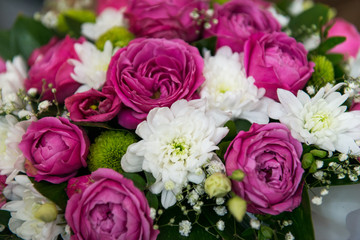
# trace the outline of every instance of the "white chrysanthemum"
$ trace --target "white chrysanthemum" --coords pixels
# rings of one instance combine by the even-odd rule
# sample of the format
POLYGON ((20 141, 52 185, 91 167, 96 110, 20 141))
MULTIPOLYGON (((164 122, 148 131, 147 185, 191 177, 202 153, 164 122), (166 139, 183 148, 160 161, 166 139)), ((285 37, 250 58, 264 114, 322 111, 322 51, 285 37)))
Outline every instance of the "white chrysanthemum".
POLYGON ((205 63, 203 72, 204 72, 205 81, 201 88, 200 94, 201 98, 206 98, 210 109, 218 109, 231 114, 233 119, 238 118, 246 119, 253 123, 254 122, 261 124, 268 123, 269 119, 266 111, 269 99, 264 97, 265 89, 262 88, 258 89, 254 84, 254 77, 247 77, 241 59, 244 58, 237 53, 233 53, 227 45, 217 50, 216 56, 210 56, 210 52, 205 52, 205 63))
POLYGON ((0 116, 0 175, 8 175, 7 182, 8 182, 14 178, 20 171, 24 171, 24 163, 25 159, 23 155, 21 150, 18 148, 18 144, 21 142, 23 134, 25 134, 27 128, 33 120, 18 122, 14 116, 8 115, 4 116, 6 117, 0 116))
POLYGON ((325 150, 332 152, 336 150, 342 153, 360 155, 360 150, 355 141, 360 139, 360 111, 345 112, 347 107, 342 105, 348 97, 347 93, 342 96, 339 92, 335 92, 339 84, 327 92, 322 87, 312 99, 304 91, 299 91, 296 98, 291 92, 281 89, 277 91, 280 103, 274 103, 269 106, 269 114, 271 118, 278 119, 282 123, 288 126, 291 131, 293 137, 309 145, 313 144, 325 150))
POLYGON ((124 14, 125 8, 124 8, 117 10, 113 8, 106 8, 97 18, 95 23, 86 23, 82 24, 82 31, 81 29, 82 34, 91 40, 96 40, 102 35, 110 29, 117 26, 118 27, 127 27, 127 22, 125 18, 124 19, 124 14))
POLYGON ((2 208, 2 210, 10 211, 11 215, 9 222, 9 229, 19 237, 26 240, 39 240, 50 239, 48 240, 56 239, 59 234, 65 235, 65 227, 64 229, 65 222, 63 214, 59 214, 57 213, 59 209, 50 201, 35 190, 27 176, 23 175, 19 175, 5 188, 4 192, 7 198, 13 198, 13 200, 5 204, 2 208), (16 190, 18 192, 12 192, 16 190))
POLYGON ((227 133, 228 129, 221 126, 229 119, 223 115, 215 115, 214 111, 205 111, 206 102, 202 100, 195 100, 188 102, 185 100, 179 100, 170 107, 155 108, 148 113, 147 120, 138 125, 136 132, 143 140, 129 146, 121 161, 122 168, 127 172, 138 172, 143 170, 152 173, 156 180, 149 190, 156 194, 162 192, 161 201, 163 206, 167 208, 176 203, 176 196, 189 181, 198 184, 204 180, 205 175, 203 171, 197 171, 213 157, 213 151, 218 149, 217 145, 227 133))
POLYGON ((113 50, 111 42, 107 41, 105 44, 103 52, 99 51, 96 46, 89 42, 85 42, 81 44, 75 44, 75 50, 78 56, 79 56, 79 60, 72 59, 68 61, 74 65, 74 73, 70 74, 72 78, 79 83, 84 84, 79 88, 78 92, 86 91, 92 88, 99 90, 104 84, 106 80, 106 73, 112 56, 113 50))
POLYGON ((15 56, 12 62, 7 60, 6 65, 6 72, 0 73, 0 88, 1 90, 0 105, 4 110, 9 111, 23 107, 22 102, 18 95, 19 90, 24 88, 24 82, 27 75, 27 70, 26 63, 21 56, 15 56))

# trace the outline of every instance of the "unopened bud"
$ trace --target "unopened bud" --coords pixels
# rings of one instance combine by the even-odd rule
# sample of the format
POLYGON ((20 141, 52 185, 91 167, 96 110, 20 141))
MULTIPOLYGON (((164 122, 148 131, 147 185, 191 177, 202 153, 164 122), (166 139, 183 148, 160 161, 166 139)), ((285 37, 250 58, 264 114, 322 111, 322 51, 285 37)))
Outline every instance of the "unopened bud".
POLYGON ((238 222, 241 222, 246 212, 247 204, 245 200, 238 196, 234 196, 228 201, 227 205, 230 212, 235 218, 238 222))
POLYGON ((211 197, 209 198, 216 197, 224 197, 231 189, 231 181, 224 174, 220 173, 214 173, 205 180, 205 192, 211 197))
POLYGON ((34 214, 35 218, 39 219, 45 222, 51 222, 57 219, 58 211, 55 204, 51 202, 50 202, 42 204, 39 208, 38 208, 34 214))
POLYGON ((245 174, 242 170, 238 169, 234 171, 233 171, 231 176, 229 176, 230 179, 238 181, 242 181, 244 179, 245 175, 245 174))

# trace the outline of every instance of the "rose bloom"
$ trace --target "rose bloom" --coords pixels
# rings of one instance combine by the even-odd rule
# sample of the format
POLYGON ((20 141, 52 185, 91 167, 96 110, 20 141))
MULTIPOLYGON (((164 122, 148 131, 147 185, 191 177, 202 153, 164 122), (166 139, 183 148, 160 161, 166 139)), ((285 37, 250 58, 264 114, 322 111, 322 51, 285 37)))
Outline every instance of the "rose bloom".
POLYGON ((4 195, 3 196, 3 191, 6 186, 6 180, 7 176, 5 175, 0 175, 0 208, 6 203, 6 199, 4 195))
POLYGON ((328 52, 335 53, 339 53, 344 55, 345 59, 347 59, 350 57, 356 58, 360 48, 360 34, 355 26, 345 20, 340 18, 336 18, 334 24, 330 29, 328 33, 328 37, 342 36, 346 38, 345 42, 342 43, 336 46, 328 52))
POLYGON ((179 38, 189 42, 198 40, 202 24, 196 24, 202 17, 201 10, 207 10, 209 6, 209 0, 179 0, 175 1, 171 0, 129 0, 129 4, 124 15, 129 19, 130 31, 132 32, 138 37, 164 38, 170 39, 179 38), (198 18, 192 17, 194 10, 199 14, 198 18))
POLYGON ((149 111, 156 107, 169 107, 176 101, 180 99, 190 100, 198 97, 196 91, 204 81, 202 72, 204 63, 202 58, 196 48, 179 39, 170 40, 162 39, 146 39, 142 38, 131 41, 127 47, 121 49, 112 57, 107 74, 107 85, 113 86, 121 101, 126 107, 122 107, 119 114, 119 124, 126 128, 135 129, 138 124, 145 119, 149 111))
MULTIPOLYGON (((153 229, 153 222, 150 217, 150 208, 143 192, 136 188, 131 180, 125 178, 119 173, 111 169, 106 169, 102 168, 97 170, 91 174, 92 184, 87 185, 82 183, 88 179, 79 181, 81 190, 71 196, 67 204, 65 213, 65 217, 74 234, 71 239, 76 240, 117 239, 136 240, 155 240, 159 232, 153 229)), ((68 185, 75 183, 70 180, 68 185)))
POLYGON ((61 117, 46 117, 34 122, 32 122, 23 136, 22 140, 19 145, 19 147, 23 153, 26 159, 25 166, 28 176, 35 177, 35 181, 45 180, 52 183, 60 183, 68 180, 76 175, 78 170, 82 167, 87 167, 86 160, 89 147, 89 140, 82 130, 77 126, 71 123, 68 119, 61 117))
POLYGON ((304 87, 311 76, 315 65, 313 62, 308 62, 307 57, 307 52, 302 44, 295 41, 295 39, 288 36, 284 33, 279 32, 273 33, 258 33, 251 36, 245 44, 244 51, 244 63, 247 76, 253 76, 255 80, 255 85, 259 88, 265 88, 266 92, 265 96, 277 100, 277 89, 280 88, 291 91, 292 93, 296 94, 296 92, 304 87))
POLYGON ((120 109, 121 105, 120 100, 112 87, 107 87, 103 88, 101 92, 94 89, 91 89, 85 92, 79 93, 67 98, 65 101, 65 105, 70 113, 70 117, 73 121, 82 122, 105 122, 110 120, 114 118, 118 113, 120 109))
POLYGON ((247 211, 257 214, 269 214, 276 215, 286 211, 291 211, 299 205, 301 201, 302 186, 301 182, 303 171, 300 160, 302 152, 302 147, 301 143, 292 137, 290 132, 285 125, 278 123, 270 123, 265 125, 261 125, 254 123, 248 132, 241 131, 230 144, 224 157, 225 159, 226 171, 229 176, 237 169, 242 170, 245 174, 243 181, 232 181, 232 190, 237 194, 249 202, 247 211))
POLYGON ((4 72, 6 72, 6 63, 0 56, 0 74, 4 72))
MULTIPOLYGON (((67 61, 70 59, 74 59, 79 60, 79 59, 74 48, 74 43, 81 43, 85 41, 83 37, 78 40, 73 39, 66 35, 66 38, 61 40, 54 38, 46 45, 38 49, 34 50, 29 59, 28 63, 31 66, 28 73, 28 77, 25 81, 26 90, 32 88, 36 88, 40 94, 42 90, 43 82, 42 80, 45 79, 47 84, 52 84, 55 89, 57 90, 56 95, 58 102, 63 103, 66 97, 70 96, 79 88, 80 84, 76 82, 72 79, 71 74, 73 72, 74 66, 67 61)), ((54 95, 50 90, 45 91, 42 99, 50 100, 54 99, 54 95)))
POLYGON ((228 46, 235 52, 242 52, 244 48, 244 44, 251 34, 259 32, 269 32, 280 31, 281 27, 277 20, 273 17, 271 13, 261 7, 260 2, 256 2, 248 0, 233 0, 221 5, 215 3, 214 12, 214 19, 218 20, 218 24, 212 23, 210 28, 204 31, 204 37, 217 36, 217 48, 224 46, 228 46))
POLYGON ((121 9, 122 8, 127 6, 127 2, 130 0, 97 0, 96 3, 97 1, 96 7, 96 11, 97 15, 98 15, 107 8, 121 9))

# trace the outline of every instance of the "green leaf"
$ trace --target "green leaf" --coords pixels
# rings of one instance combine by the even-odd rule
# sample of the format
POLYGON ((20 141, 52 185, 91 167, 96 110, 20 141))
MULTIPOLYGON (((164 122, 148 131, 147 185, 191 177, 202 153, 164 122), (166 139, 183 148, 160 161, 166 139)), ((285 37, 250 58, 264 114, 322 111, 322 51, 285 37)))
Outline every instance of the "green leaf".
POLYGON ((15 54, 14 54, 12 49, 10 46, 10 31, 8 30, 9 31, 0 30, 0 56, 5 60, 11 60, 15 54))
POLYGON ((320 44, 316 51, 317 51, 317 53, 322 55, 333 48, 337 45, 343 43, 346 39, 346 37, 330 37, 320 44))
POLYGON ((146 183, 143 177, 142 178, 139 174, 133 173, 128 173, 124 172, 123 175, 124 177, 129 179, 133 181, 135 186, 141 190, 142 190, 142 191, 146 189, 146 183))
POLYGON ((331 61, 333 65, 335 65, 340 64, 343 60, 344 58, 342 54, 338 54, 330 53, 332 54, 327 54, 325 55, 327 59, 331 61))
POLYGON ((156 195, 151 193, 150 191, 146 193, 146 198, 149 204, 149 206, 155 209, 158 209, 159 205, 158 207, 159 203, 158 205, 158 199, 156 195))
POLYGON ((206 49, 210 51, 213 56, 215 54, 217 39, 217 37, 210 37, 192 43, 192 45, 199 49, 199 53, 203 55, 203 50, 206 49))
POLYGON ((233 122, 235 123, 237 132, 244 131, 248 131, 250 128, 252 124, 248 121, 244 119, 238 119, 233 122))
POLYGON ((67 182, 62 183, 58 184, 53 184, 49 182, 45 181, 42 181, 38 182, 33 179, 35 178, 30 178, 30 179, 34 185, 35 189, 37 190, 44 196, 53 202, 57 205, 63 210, 65 210, 68 198, 65 190, 67 186, 67 182))
POLYGON ((234 121, 231 120, 229 121, 224 125, 229 129, 229 131, 228 133, 223 140, 224 141, 232 141, 236 136, 238 132, 234 121))
POLYGON ((153 173, 151 173, 144 171, 146 179, 147 185, 148 186, 150 186, 156 182, 156 180, 152 174, 153 173))
POLYGON ((300 39, 310 34, 309 33, 309 32, 303 30, 310 29, 314 32, 319 31, 322 26, 327 22, 328 22, 331 12, 330 8, 328 6, 321 4, 314 4, 314 6, 306 10, 297 16, 296 16, 290 20, 289 25, 290 30, 291 28, 292 36, 296 38, 296 39, 300 39))
POLYGON ((75 37, 77 38, 81 36, 81 27, 83 23, 88 22, 95 22, 96 18, 95 14, 91 11, 85 10, 79 10, 71 9, 59 15, 58 22, 58 30, 63 33, 69 34, 70 36, 75 37))
POLYGON ((42 46, 48 43, 50 39, 54 36, 54 32, 48 29, 39 22, 31 18, 19 15, 14 24, 14 25, 10 31, 10 46, 12 51, 14 55, 20 54, 26 59, 28 59, 33 50, 42 46))
POLYGON ((11 216, 10 212, 5 210, 0 210, 0 224, 5 226, 6 228, 8 225, 8 223, 11 216))

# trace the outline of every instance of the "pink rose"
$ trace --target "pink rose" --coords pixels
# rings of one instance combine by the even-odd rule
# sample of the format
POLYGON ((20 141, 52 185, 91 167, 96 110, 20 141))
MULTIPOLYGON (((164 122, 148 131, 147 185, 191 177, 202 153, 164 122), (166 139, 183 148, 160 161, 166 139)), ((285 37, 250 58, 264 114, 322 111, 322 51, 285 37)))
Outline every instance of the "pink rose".
POLYGON ((122 8, 127 6, 127 2, 130 0, 97 0, 96 11, 96 12, 98 15, 104 10, 107 8, 121 9, 122 8))
POLYGON ((303 171, 300 160, 302 152, 302 147, 301 143, 292 137, 290 131, 283 125, 279 123, 270 123, 265 125, 253 124, 248 132, 241 131, 230 144, 224 157, 226 162, 226 171, 229 176, 233 171, 240 169, 245 173, 245 177, 242 182, 236 181, 232 181, 232 188, 235 193, 249 202, 247 211, 257 214, 269 214, 276 215, 286 211, 291 211, 299 205, 301 201, 302 185, 301 183, 303 171))
POLYGON ((204 37, 217 36, 217 48, 224 46, 229 46, 233 51, 242 52, 244 48, 244 44, 251 34, 259 32, 269 32, 280 31, 281 27, 277 20, 273 17, 271 13, 261 7, 260 3, 248 0, 233 0, 221 5, 215 3, 214 12, 214 18, 219 22, 216 24, 211 24, 211 28, 210 28, 204 32, 204 37))
POLYGON ((57 118, 53 117, 46 117, 34 122, 32 122, 23 136, 22 140, 19 145, 20 150, 22 151, 26 159, 25 166, 28 175, 35 178, 36 181, 46 180, 52 183, 60 183, 68 180, 76 175, 78 170, 82 167, 87 167, 86 160, 89 147, 89 140, 82 130, 77 126, 71 123, 68 119, 61 117, 57 118))
POLYGON ((296 92, 304 87, 311 76, 313 71, 314 63, 307 60, 307 52, 302 44, 298 42, 284 33, 278 32, 272 33, 260 33, 252 35, 245 44, 244 51, 244 63, 246 72, 248 76, 253 76, 255 80, 255 85, 260 88, 265 88, 266 92, 265 96, 277 100, 277 89, 280 88, 291 91, 292 93, 296 94, 296 92))
POLYGON ((7 176, 5 175, 0 175, 0 208, 6 203, 6 199, 4 195, 3 196, 3 191, 6 186, 6 182, 5 184, 7 176))
POLYGON ((170 39, 179 38, 189 42, 197 40, 200 34, 202 24, 198 25, 197 22, 200 19, 195 19, 190 15, 194 10, 198 11, 200 16, 200 11, 209 9, 209 0, 179 0, 175 1, 171 0, 129 0, 129 4, 124 15, 129 19, 130 29, 137 37, 165 38, 170 39))
POLYGON ((354 25, 340 18, 336 18, 334 24, 331 28, 328 33, 328 37, 341 36, 347 37, 346 38, 345 42, 342 43, 336 46, 332 49, 331 48, 330 52, 335 53, 339 53, 344 55, 345 59, 352 57, 356 58, 360 48, 360 35, 358 31, 354 25))
POLYGON ((103 169, 97 170, 90 175, 93 183, 82 189, 81 193, 73 194, 68 201, 65 213, 65 217, 74 234, 71 239, 74 240, 120 239, 133 240, 155 240, 159 232, 153 229, 153 222, 150 216, 150 209, 144 194, 140 190, 136 188, 131 180, 125 178, 119 173, 111 169, 103 169))
POLYGON ((119 124, 126 128, 135 129, 138 124, 145 119, 149 111, 156 107, 169 107, 176 101, 180 99, 190 100, 198 97, 196 91, 204 81, 202 72, 204 63, 202 58, 196 48, 179 39, 174 40, 158 39, 146 39, 145 38, 132 40, 127 47, 121 49, 112 57, 107 74, 107 85, 113 86, 121 101, 126 107, 122 107, 119 113, 119 124))
POLYGON ((92 89, 82 93, 78 93, 70 97, 66 98, 65 103, 66 107, 70 113, 70 117, 73 121, 82 122, 104 122, 109 121, 115 117, 118 113, 120 109, 121 105, 120 100, 112 87, 105 86, 107 87, 103 87, 102 92, 92 89))
POLYGON ((72 178, 68 181, 68 186, 67 184, 66 192, 69 198, 69 199, 75 194, 83 193, 85 189, 93 183, 94 183, 94 181, 91 177, 91 175, 86 175, 84 176, 83 176, 72 178))
POLYGON ((358 102, 353 102, 351 106, 350 111, 360 110, 360 103, 358 102))
POLYGON ((6 63, 0 56, 0 73, 6 72, 6 63))
MULTIPOLYGON (((63 103, 66 97, 70 96, 77 90, 80 85, 71 78, 70 74, 73 72, 74 66, 68 63, 69 58, 79 60, 76 52, 74 48, 74 43, 81 43, 85 41, 84 37, 78 40, 72 39, 66 35, 66 38, 58 41, 53 39, 46 45, 34 51, 29 59, 29 63, 31 66, 28 73, 28 77, 25 81, 26 90, 32 88, 36 88, 40 92, 42 91, 43 81, 41 80, 45 79, 47 84, 53 84, 53 87, 57 89, 56 95, 58 102, 63 103)), ((53 93, 49 90, 45 91, 42 99, 52 100, 54 97, 53 93)))

